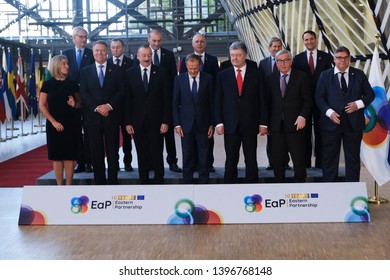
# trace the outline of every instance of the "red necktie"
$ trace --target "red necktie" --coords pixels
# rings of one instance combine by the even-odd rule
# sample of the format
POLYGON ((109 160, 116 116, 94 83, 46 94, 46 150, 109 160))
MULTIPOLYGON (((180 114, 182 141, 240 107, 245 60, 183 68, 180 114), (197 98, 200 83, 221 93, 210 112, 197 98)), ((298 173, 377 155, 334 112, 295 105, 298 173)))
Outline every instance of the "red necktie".
POLYGON ((236 81, 237 79, 238 92, 241 97, 243 82, 243 81, 241 73, 241 69, 237 69, 236 72, 237 70, 237 74, 236 81))
POLYGON ((309 68, 312 75, 314 74, 314 61, 313 56, 312 54, 314 53, 310 52, 309 61, 309 68))

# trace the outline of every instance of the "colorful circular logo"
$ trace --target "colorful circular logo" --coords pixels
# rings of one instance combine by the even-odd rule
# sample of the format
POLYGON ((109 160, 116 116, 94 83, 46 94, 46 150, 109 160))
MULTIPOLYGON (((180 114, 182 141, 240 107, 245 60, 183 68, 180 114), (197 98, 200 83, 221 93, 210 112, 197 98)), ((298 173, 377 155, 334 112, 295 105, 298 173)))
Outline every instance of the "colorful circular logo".
POLYGON ((244 199, 245 206, 245 210, 250 213, 254 212, 258 212, 262 211, 263 206, 262 205, 262 200, 263 200, 261 196, 257 194, 255 194, 251 196, 246 196, 244 199))
POLYGON ((84 213, 85 213, 88 211, 88 207, 89 199, 87 196, 81 196, 79 197, 73 197, 71 200, 71 212, 75 214, 84 213))

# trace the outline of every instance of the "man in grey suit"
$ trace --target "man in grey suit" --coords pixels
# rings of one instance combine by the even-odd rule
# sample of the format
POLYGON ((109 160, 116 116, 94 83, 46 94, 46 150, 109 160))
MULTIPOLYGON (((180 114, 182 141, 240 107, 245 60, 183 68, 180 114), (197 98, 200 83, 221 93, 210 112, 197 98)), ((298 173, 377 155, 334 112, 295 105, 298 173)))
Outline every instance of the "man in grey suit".
MULTIPOLYGON (((267 57, 261 60, 259 64, 259 70, 263 72, 264 76, 266 77, 273 73, 278 71, 277 65, 275 60, 275 56, 277 52, 281 50, 283 47, 281 39, 277 37, 271 37, 268 43, 268 51, 269 49, 270 56, 267 57)), ((267 167, 266 166, 266 170, 272 170, 273 168, 272 160, 271 135, 267 135, 267 137, 266 152, 269 163, 267 167)), ((285 162, 286 169, 291 169, 291 168, 288 163, 289 163, 289 156, 287 152, 285 162)))
POLYGON ((176 77, 174 86, 173 103, 173 123, 177 134, 181 137, 183 160, 183 176, 185 183, 194 183, 193 175, 195 167, 195 160, 197 158, 199 179, 199 184, 207 184, 209 177, 208 158, 209 140, 212 136, 214 131, 213 124, 213 80, 212 76, 204 72, 200 72, 201 58, 195 54, 189 54, 186 58, 186 65, 189 73, 183 73, 176 77))
POLYGON ((375 98, 375 94, 364 72, 360 70, 350 66, 350 51, 345 47, 340 47, 335 50, 334 63, 335 61, 335 67, 325 71, 320 75, 317 86, 315 101, 321 113, 319 125, 322 131, 323 154, 322 169, 324 182, 331 182, 336 181, 338 174, 339 161, 341 145, 342 140, 345 157, 345 178, 347 182, 358 182, 360 178, 360 148, 363 135, 363 131, 366 127, 365 123, 364 108, 368 106, 375 98))

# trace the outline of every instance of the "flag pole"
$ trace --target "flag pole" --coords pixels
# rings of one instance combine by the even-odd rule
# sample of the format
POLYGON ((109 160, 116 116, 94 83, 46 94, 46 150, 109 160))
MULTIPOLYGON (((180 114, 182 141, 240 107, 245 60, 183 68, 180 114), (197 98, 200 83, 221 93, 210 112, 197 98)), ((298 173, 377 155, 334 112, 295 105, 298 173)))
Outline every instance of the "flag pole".
POLYGON ((387 199, 386 199, 379 196, 379 188, 377 183, 376 180, 374 184, 375 186, 374 192, 375 192, 374 196, 370 197, 368 200, 369 203, 378 204, 376 205, 385 204, 389 202, 387 199))
MULTIPOLYGON (((388 200, 379 196, 379 187, 377 182, 375 179, 374 186, 374 196, 368 198, 368 202, 374 204, 380 205, 381 204, 385 204, 389 202, 388 200)), ((380 36, 379 34, 375 34, 375 35, 376 40, 375 47, 377 50, 379 46, 380 36)))

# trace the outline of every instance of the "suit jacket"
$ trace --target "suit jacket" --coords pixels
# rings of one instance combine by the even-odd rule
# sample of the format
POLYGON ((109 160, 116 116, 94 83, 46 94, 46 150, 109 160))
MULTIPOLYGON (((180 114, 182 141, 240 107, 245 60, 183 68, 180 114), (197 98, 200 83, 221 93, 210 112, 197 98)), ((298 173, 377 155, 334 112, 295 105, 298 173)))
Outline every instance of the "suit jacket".
POLYGON ((209 126, 213 125, 212 117, 213 107, 213 79, 210 74, 200 72, 200 82, 198 92, 198 96, 196 100, 192 96, 188 73, 181 74, 175 78, 172 107, 173 109, 173 123, 174 127, 180 125, 185 133, 189 133, 195 124, 197 131, 203 134, 207 134, 209 126))
MULTIPOLYGON (((121 68, 124 72, 128 69, 132 68, 134 65, 134 61, 130 58, 126 56, 123 56, 122 64, 120 66, 120 70, 121 68)), ((112 64, 116 64, 116 63, 113 59, 113 57, 109 57, 107 60, 108 63, 112 64)))
POLYGON ((263 72, 265 76, 267 76, 273 73, 272 61, 273 57, 272 56, 268 56, 260 61, 259 65, 259 69, 263 72))
POLYGON ((152 126, 151 129, 158 132, 162 123, 170 124, 172 117, 172 95, 169 91, 168 78, 164 68, 152 65, 147 92, 145 91, 141 76, 141 69, 139 65, 138 65, 126 71, 126 116, 125 123, 128 124, 133 125, 135 132, 142 127, 147 118, 148 118, 152 126))
POLYGON ((308 62, 307 55, 307 51, 302 52, 298 54, 294 57, 293 64, 293 68, 304 72, 307 74, 311 86, 311 90, 314 100, 315 89, 316 91, 317 82, 321 73, 326 70, 331 68, 333 63, 333 57, 328 53, 318 50, 317 51, 317 57, 315 70, 313 75, 311 74, 308 62))
MULTIPOLYGON (((222 62, 221 61, 220 67, 220 71, 224 70, 232 66, 231 61, 229 58, 228 60, 226 60, 222 62)), ((248 59, 246 59, 246 63, 249 67, 253 67, 253 68, 257 69, 257 65, 256 62, 248 59)))
POLYGON ((280 72, 278 71, 273 73, 267 77, 267 92, 269 104, 268 109, 269 107, 269 127, 270 131, 280 131, 282 120, 283 118, 284 132, 296 132, 296 127, 294 124, 298 116, 302 116, 306 119, 310 116, 313 100, 310 91, 308 78, 305 73, 294 69, 291 69, 290 76, 283 99, 280 88, 280 72))
MULTIPOLYGON (((80 78, 80 72, 78 68, 76 55, 75 50, 74 46, 72 49, 67 49, 69 50, 64 51, 63 55, 67 56, 69 68, 69 72, 68 76, 73 80, 79 82, 80 78)), ((85 48, 83 54, 81 62, 80 69, 84 68, 84 67, 94 63, 95 61, 94 59, 92 50, 88 48, 85 48)))
MULTIPOLYGON (((364 72, 356 68, 350 67, 349 70, 348 94, 344 97, 342 93, 338 76, 334 74, 334 67, 322 73, 319 79, 315 97, 315 101, 321 112, 320 119, 320 127, 325 130, 334 130, 339 126, 332 122, 325 114, 328 109, 332 109, 340 115, 344 114, 344 107, 349 103, 361 99, 366 107, 374 100, 375 94, 364 72)), ((365 128, 364 110, 358 110, 354 112, 346 115, 353 129, 357 131, 363 131, 365 128)))
POLYGON ((98 75, 95 63, 81 69, 80 74, 80 93, 83 104, 82 108, 84 115, 84 125, 88 126, 91 125, 98 125, 102 124, 103 119, 106 118, 115 125, 119 123, 121 115, 121 107, 124 96, 124 84, 123 73, 117 65, 107 63, 107 68, 105 74, 103 87, 100 86, 98 75), (113 109, 109 113, 108 117, 104 117, 95 112, 96 106, 109 103, 113 109))
POLYGON ((236 79, 233 66, 218 73, 215 92, 215 125, 222 123, 224 127, 225 134, 234 134, 239 126, 242 135, 259 134, 259 124, 265 124, 267 120, 265 96, 265 88, 264 79, 261 72, 256 69, 249 67, 246 68, 246 72, 244 78, 241 97, 239 96, 236 79))
MULTIPOLYGON (((205 55, 204 62, 202 70, 202 72, 205 72, 213 76, 214 80, 215 80, 219 71, 218 61, 217 57, 214 56, 206 52, 205 55)), ((187 66, 186 68, 185 58, 182 58, 180 64, 180 74, 187 72, 187 66)))

